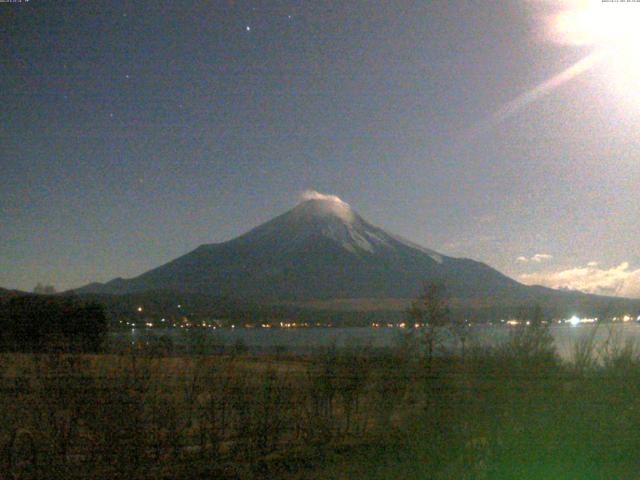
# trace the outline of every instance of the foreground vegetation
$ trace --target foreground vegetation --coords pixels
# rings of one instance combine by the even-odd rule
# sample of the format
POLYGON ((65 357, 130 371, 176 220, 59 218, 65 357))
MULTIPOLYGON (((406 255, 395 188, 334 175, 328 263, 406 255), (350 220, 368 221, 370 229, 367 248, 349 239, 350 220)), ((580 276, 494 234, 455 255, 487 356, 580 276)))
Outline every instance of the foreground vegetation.
POLYGON ((204 356, 170 356, 158 351, 133 350, 116 354, 90 355, 60 351, 37 354, 3 354, 0 358, 0 478, 191 478, 309 478, 558 479, 637 478, 640 446, 640 358, 632 345, 610 340, 596 347, 589 337, 576 346, 573 363, 562 363, 555 354, 549 333, 539 324, 515 330, 509 342, 490 350, 480 350, 469 344, 463 353, 429 355, 424 343, 438 348, 432 331, 414 332, 395 350, 384 353, 362 350, 328 351, 321 355, 299 357, 204 356))

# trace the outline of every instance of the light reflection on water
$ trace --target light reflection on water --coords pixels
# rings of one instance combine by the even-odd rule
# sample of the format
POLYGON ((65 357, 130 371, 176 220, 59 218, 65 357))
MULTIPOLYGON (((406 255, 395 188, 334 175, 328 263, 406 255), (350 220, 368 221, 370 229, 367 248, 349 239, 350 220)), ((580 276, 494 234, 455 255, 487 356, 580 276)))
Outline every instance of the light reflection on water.
MULTIPOLYGON (((186 351, 204 348, 207 351, 227 351, 235 346, 240 345, 255 353, 271 353, 275 351, 301 353, 310 352, 333 347, 339 348, 359 348, 370 347, 376 349, 396 347, 407 334, 406 330, 398 328, 306 328, 287 329, 237 328, 233 329, 202 330, 198 329, 133 329, 128 332, 119 332, 112 334, 112 339, 120 342, 157 344, 162 336, 168 337, 175 346, 186 351)), ((564 359, 570 359, 575 345, 579 341, 593 335, 597 348, 607 340, 621 346, 630 341, 640 345, 640 324, 634 323, 572 326, 566 325, 550 327, 557 351, 564 359)), ((508 339, 514 327, 502 326, 479 325, 470 327, 467 345, 493 346, 508 339)), ((455 344, 451 340, 444 343, 451 348, 455 344)))

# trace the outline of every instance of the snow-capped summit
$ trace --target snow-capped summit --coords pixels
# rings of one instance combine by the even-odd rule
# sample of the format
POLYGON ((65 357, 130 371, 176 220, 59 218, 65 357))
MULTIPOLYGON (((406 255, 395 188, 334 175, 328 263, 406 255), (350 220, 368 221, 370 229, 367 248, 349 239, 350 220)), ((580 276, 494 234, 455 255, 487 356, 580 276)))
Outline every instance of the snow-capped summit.
POLYGON ((311 198, 305 199, 289 212, 266 224, 270 226, 269 230, 277 232, 285 231, 289 232, 289 237, 297 242, 319 236, 332 240, 347 250, 355 253, 359 250, 374 252, 374 244, 380 241, 373 228, 365 222, 348 204, 337 197, 324 195, 313 192, 315 195, 311 198))
POLYGON ((291 212, 301 217, 309 218, 312 217, 335 217, 345 222, 350 223, 356 221, 356 215, 350 205, 340 200, 326 199, 308 199, 299 203, 291 212))
MULTIPOLYGON (((293 209, 238 238, 245 242, 269 242, 276 248, 294 248, 306 242, 317 242, 321 240, 327 240, 353 254, 366 253, 372 254, 376 253, 380 254, 384 249, 396 251, 400 247, 421 248, 368 223, 352 209, 350 205, 334 195, 325 195, 311 190, 303 194, 302 201, 293 209)), ((442 262, 441 256, 427 249, 421 249, 436 261, 442 262)))

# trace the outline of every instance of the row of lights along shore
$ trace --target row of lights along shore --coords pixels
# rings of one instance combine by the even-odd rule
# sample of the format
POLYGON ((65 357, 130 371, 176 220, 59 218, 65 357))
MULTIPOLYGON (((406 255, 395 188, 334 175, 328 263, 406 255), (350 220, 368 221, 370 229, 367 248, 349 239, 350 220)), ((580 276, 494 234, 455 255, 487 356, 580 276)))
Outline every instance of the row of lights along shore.
MULTIPOLYGON (((155 322, 146 320, 142 322, 133 322, 120 320, 120 324, 133 328, 138 326, 146 328, 162 327, 185 328, 207 328, 214 329, 223 328, 222 323, 205 321, 195 322, 191 321, 184 315, 180 321, 169 321, 165 318, 161 318, 159 322, 155 322)), ((267 322, 263 322, 259 324, 249 324, 239 325, 243 328, 281 328, 285 329, 294 328, 300 328, 321 327, 330 328, 334 326, 332 323, 319 323, 281 321, 272 323, 267 322)), ((580 317, 574 314, 572 317, 564 319, 557 319, 550 321, 543 321, 544 324, 552 324, 577 326, 581 324, 594 324, 599 321, 599 317, 580 317)), ((368 327, 375 328, 420 328, 424 326, 418 323, 411 325, 405 322, 395 323, 371 322, 368 327)), ((500 319, 498 324, 503 324, 507 326, 531 325, 531 322, 527 320, 509 319, 500 319)), ((611 317, 610 321, 614 323, 628 323, 633 321, 640 322, 640 315, 635 318, 629 315, 611 317)), ((144 306, 139 306, 135 309, 139 314, 144 312, 144 306)), ((472 322, 465 320, 466 326, 471 326, 472 322)), ((234 329, 237 325, 233 324, 228 327, 234 329)), ((182 305, 178 303, 177 308, 181 309, 182 305)))

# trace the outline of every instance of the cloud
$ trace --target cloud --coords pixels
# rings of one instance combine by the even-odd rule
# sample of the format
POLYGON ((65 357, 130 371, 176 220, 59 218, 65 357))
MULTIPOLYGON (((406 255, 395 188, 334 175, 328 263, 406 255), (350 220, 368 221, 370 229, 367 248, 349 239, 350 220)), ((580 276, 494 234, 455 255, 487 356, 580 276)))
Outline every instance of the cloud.
POLYGON ((316 200, 326 200, 334 202, 341 204, 346 204, 346 202, 342 201, 339 197, 335 195, 325 194, 318 192, 314 190, 305 190, 301 195, 301 201, 316 200))
POLYGON ((558 289, 576 290, 588 293, 636 298, 640 298, 640 269, 631 270, 628 262, 624 262, 617 266, 609 269, 597 268, 597 262, 590 262, 584 267, 578 267, 564 270, 523 274, 519 278, 523 283, 531 285, 541 285, 558 289))
POLYGON ((532 258, 531 256, 531 261, 538 263, 543 262, 541 261, 549 260, 553 258, 553 256, 549 254, 535 254, 532 258))
POLYGON ((553 256, 549 254, 538 253, 529 258, 522 256, 517 257, 516 261, 523 263, 533 262, 538 263, 540 263, 544 261, 549 260, 553 258, 553 256))
POLYGON ((341 200, 338 196, 320 193, 314 190, 306 190, 301 195, 301 202, 312 200, 319 200, 323 201, 320 205, 321 211, 328 212, 339 217, 346 222, 351 222, 355 219, 355 215, 349 204, 341 200))

